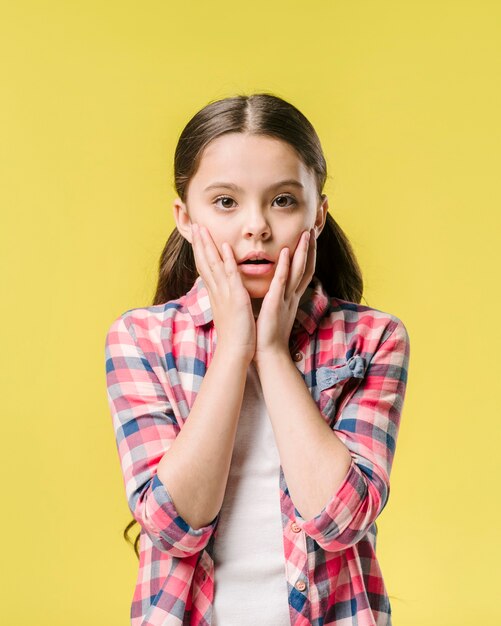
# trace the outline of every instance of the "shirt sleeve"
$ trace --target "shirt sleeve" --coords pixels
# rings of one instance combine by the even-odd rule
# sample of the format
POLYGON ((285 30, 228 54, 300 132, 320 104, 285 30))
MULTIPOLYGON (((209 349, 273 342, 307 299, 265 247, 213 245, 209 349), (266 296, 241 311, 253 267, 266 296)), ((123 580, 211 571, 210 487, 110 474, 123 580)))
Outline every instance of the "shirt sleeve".
POLYGON ((157 475, 158 464, 180 430, 164 388, 146 355, 137 342, 132 320, 125 313, 113 322, 106 335, 105 348, 107 393, 128 505, 134 517, 150 538, 157 548, 176 557, 185 557, 201 551, 207 544, 214 530, 217 517, 208 525, 195 530, 180 516, 168 491, 157 475))
POLYGON ((368 365, 364 377, 349 400, 342 408, 333 428, 336 434, 350 451, 352 459, 344 480, 321 512, 312 519, 305 520, 295 508, 296 523, 325 550, 333 552, 340 551, 357 543, 366 533, 383 509, 388 499, 390 487, 389 481, 394 455, 406 388, 410 349, 409 336, 405 326, 398 318, 394 318, 393 327, 379 345, 368 365))

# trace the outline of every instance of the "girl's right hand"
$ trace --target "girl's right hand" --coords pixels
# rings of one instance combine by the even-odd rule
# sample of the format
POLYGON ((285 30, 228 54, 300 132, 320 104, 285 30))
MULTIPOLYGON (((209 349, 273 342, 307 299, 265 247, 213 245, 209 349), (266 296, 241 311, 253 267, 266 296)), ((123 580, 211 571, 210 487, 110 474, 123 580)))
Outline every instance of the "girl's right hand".
POLYGON ((226 241, 222 245, 222 258, 208 230, 203 226, 192 224, 192 244, 196 267, 207 288, 213 316, 214 324, 217 331, 217 344, 223 347, 223 351, 232 351, 239 356, 243 356, 251 362, 254 356, 256 347, 256 326, 250 297, 247 290, 244 286, 230 245, 226 241))

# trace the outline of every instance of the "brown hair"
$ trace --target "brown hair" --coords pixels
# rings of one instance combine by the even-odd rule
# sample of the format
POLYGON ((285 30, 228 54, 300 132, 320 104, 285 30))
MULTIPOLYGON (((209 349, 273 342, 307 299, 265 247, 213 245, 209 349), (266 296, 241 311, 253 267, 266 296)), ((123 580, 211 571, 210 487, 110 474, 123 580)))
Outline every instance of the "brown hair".
MULTIPOLYGON (((273 137, 286 142, 293 148, 315 177, 318 197, 322 198, 322 191, 327 178, 327 168, 319 138, 311 123, 296 107, 277 96, 269 93, 257 93, 249 95, 238 95, 211 102, 196 113, 186 125, 179 138, 174 157, 174 187, 180 199, 186 203, 187 188, 198 167, 204 150, 211 141, 227 133, 243 133, 273 137)), ((361 271, 352 248, 344 232, 331 215, 327 212, 325 225, 317 240, 317 251, 315 273, 329 295, 345 300, 360 303, 363 290, 363 281, 361 271)), ((160 256, 158 281, 152 305, 158 305, 179 298, 190 290, 198 275, 190 242, 175 228, 169 237, 160 256)), ((128 532, 136 522, 134 518, 123 531, 124 538, 131 543, 128 532)), ((138 559, 140 533, 133 544, 138 559)))

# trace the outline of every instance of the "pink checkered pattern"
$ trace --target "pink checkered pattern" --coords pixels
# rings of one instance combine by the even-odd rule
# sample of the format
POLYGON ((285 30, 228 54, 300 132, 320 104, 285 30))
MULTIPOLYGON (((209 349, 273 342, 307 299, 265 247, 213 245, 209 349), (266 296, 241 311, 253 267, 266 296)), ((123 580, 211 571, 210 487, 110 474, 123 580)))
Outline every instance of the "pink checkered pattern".
MULTIPOLYGON (((377 518, 388 501, 389 483, 406 388, 409 357, 409 337, 405 325, 395 316, 373 308, 329 296, 315 275, 300 303, 290 341, 291 355, 300 352, 303 358, 294 361, 318 407, 320 415, 351 452, 352 461, 343 482, 315 518, 304 520, 291 500, 283 472, 280 467, 280 500, 285 565, 291 626, 391 626, 391 606, 376 555, 377 518)), ((188 294, 164 304, 128 310, 113 321, 105 341, 107 393, 128 505, 141 528, 139 569, 130 612, 131 626, 210 625, 214 592, 213 544, 218 531, 218 515, 209 525, 195 530, 179 515, 170 494, 157 476, 157 465, 185 423, 218 343, 206 286, 199 275, 188 294)))

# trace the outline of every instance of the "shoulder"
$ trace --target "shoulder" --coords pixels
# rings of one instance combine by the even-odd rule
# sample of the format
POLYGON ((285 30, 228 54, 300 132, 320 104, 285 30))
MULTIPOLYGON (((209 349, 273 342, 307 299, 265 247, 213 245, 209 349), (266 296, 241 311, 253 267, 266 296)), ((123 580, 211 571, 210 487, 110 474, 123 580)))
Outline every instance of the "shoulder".
POLYGON ((389 312, 377 308, 362 304, 344 300, 336 297, 330 297, 330 307, 329 311, 331 318, 341 318, 352 324, 362 327, 367 327, 371 329, 379 327, 384 327, 389 334, 399 326, 406 329, 404 322, 397 316, 389 312))
POLYGON ((106 337, 107 343, 112 339, 120 341, 120 336, 130 335, 135 342, 148 351, 156 351, 160 345, 163 349, 168 344, 172 345, 178 334, 185 335, 195 334, 196 328, 194 321, 186 305, 186 295, 175 300, 171 300, 162 304, 131 308, 126 310, 113 319, 107 330, 106 337))
POLYGON ((334 342, 339 341, 352 348, 357 352, 373 353, 391 337, 406 345, 408 351, 409 334, 406 326, 402 320, 394 314, 374 307, 329 296, 329 306, 320 326, 324 333, 331 334, 334 342))

